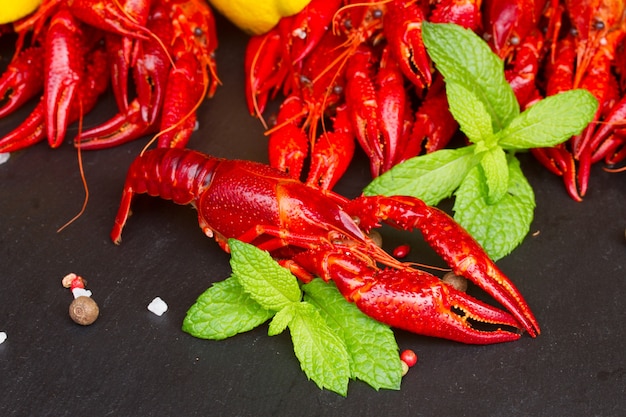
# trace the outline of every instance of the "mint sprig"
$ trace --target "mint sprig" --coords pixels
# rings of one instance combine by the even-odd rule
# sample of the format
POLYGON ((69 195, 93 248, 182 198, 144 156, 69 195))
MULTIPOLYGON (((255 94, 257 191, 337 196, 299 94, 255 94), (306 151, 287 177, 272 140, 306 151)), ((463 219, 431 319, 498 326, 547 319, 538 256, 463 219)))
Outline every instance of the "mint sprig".
POLYGON ((420 198, 430 205, 435 205, 445 198, 455 195, 454 217, 485 249, 494 260, 500 259, 518 246, 529 231, 535 206, 534 195, 519 166, 515 153, 532 148, 554 146, 581 132, 592 120, 598 106, 597 101, 590 92, 580 89, 568 91, 543 99, 521 112, 513 91, 504 76, 504 64, 477 34, 454 24, 436 24, 425 22, 421 25, 423 38, 429 54, 444 78, 450 110, 461 130, 473 144, 454 150, 444 149, 405 161, 372 181, 364 190, 365 195, 410 195, 420 198))
POLYGON ((268 330, 270 336, 279 334, 289 328, 295 353, 305 374, 321 388, 325 388, 346 396, 349 379, 360 379, 376 389, 400 389, 401 369, 397 344, 391 328, 368 317, 341 295, 334 284, 325 282, 318 278, 303 286, 301 290, 295 277, 271 258, 268 253, 246 243, 232 239, 228 241, 231 252, 232 276, 224 281, 213 285, 203 293, 189 310, 183 322, 183 330, 198 338, 220 340, 251 329, 271 319, 268 330))

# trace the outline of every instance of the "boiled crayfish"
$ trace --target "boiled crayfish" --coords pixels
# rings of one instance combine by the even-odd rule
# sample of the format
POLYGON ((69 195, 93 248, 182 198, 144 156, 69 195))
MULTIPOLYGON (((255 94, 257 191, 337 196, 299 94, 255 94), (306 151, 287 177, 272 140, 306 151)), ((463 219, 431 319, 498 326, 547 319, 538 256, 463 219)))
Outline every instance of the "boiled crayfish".
POLYGON ((421 23, 425 20, 456 23, 472 29, 480 28, 480 0, 423 2, 395 0, 389 1, 335 1, 312 0, 299 14, 282 19, 272 31, 251 38, 246 52, 245 67, 246 96, 250 113, 261 117, 269 99, 280 93, 287 97, 278 112, 276 125, 269 129, 269 158, 272 165, 299 179, 305 159, 310 155, 310 169, 306 180, 309 184, 331 189, 342 176, 354 153, 354 142, 358 143, 369 159, 372 177, 389 170, 394 165, 420 153, 425 146, 431 152, 446 146, 458 127, 449 112, 441 78, 433 75, 432 66, 421 38, 421 23), (329 121, 339 118, 349 123, 340 125, 340 130, 351 136, 339 135, 340 142, 329 141, 328 134, 336 137, 337 126, 329 121), (414 103, 422 98, 427 105, 418 109, 413 108, 414 103), (294 110, 294 96, 302 103, 294 110))
POLYGON ((217 40, 212 12, 204 0, 127 0, 123 1, 73 0, 45 0, 34 14, 14 24, 13 31, 17 38, 15 55, 0 80, 0 117, 6 116, 43 91, 39 104, 21 125, 0 140, 0 152, 12 152, 46 139, 53 148, 60 146, 65 137, 68 125, 89 112, 110 82, 120 113, 102 125, 79 133, 74 144, 84 149, 98 149, 112 146, 159 131, 159 146, 184 148, 195 126, 196 116, 195 111, 205 96, 212 96, 218 82, 214 57, 217 40), (136 94, 129 94, 129 84, 135 84, 136 94))
POLYGON ((533 337, 539 334, 539 325, 516 287, 488 257, 476 241, 445 213, 411 197, 359 197, 351 201, 335 193, 309 186, 268 165, 247 161, 218 159, 191 150, 158 148, 144 152, 131 164, 124 187, 121 203, 111 234, 112 241, 119 244, 134 195, 143 193, 168 199, 179 204, 191 204, 197 209, 200 227, 208 237, 214 237, 221 247, 228 251, 227 239, 234 238, 253 244, 267 251, 302 280, 306 282, 317 276, 333 281, 346 299, 354 303, 366 314, 391 326, 422 334, 468 343, 483 344, 517 340, 522 329, 533 337), (378 226, 380 220, 402 229, 418 228, 428 242, 452 268, 454 273, 465 276, 482 288, 510 312, 504 312, 456 290, 433 275, 396 260, 375 244, 366 233, 378 226), (491 323, 493 331, 474 327, 477 322, 491 323))
POLYGON ((611 166, 626 158, 626 53, 626 13, 624 0, 395 0, 339 1, 312 0, 299 14, 282 19, 273 31, 250 38, 246 54, 246 96, 250 113, 261 118, 269 100, 280 94, 287 97, 278 112, 277 124, 268 129, 270 164, 298 178, 307 156, 311 158, 311 168, 306 181, 330 189, 342 176, 354 153, 348 139, 342 134, 340 142, 330 144, 325 132, 331 132, 331 122, 339 109, 348 116, 349 124, 341 126, 363 150, 369 159, 371 175, 376 176, 408 158, 445 147, 458 131, 458 125, 450 113, 442 77, 430 61, 421 38, 421 22, 454 23, 472 30, 484 38, 505 64, 505 74, 523 109, 545 96, 573 88, 585 88, 592 92, 601 104, 595 121, 580 135, 557 147, 533 150, 533 154, 553 172, 563 177, 568 193, 578 201, 586 192, 591 163, 602 161, 611 166), (294 112, 294 95, 302 102, 294 112), (317 154, 329 155, 334 154, 327 162, 317 154), (321 172, 325 173, 322 180, 316 175, 321 172))
POLYGON ((554 148, 533 150, 533 154, 549 169, 558 175, 563 176, 567 190, 573 199, 580 201, 587 191, 592 163, 603 161, 610 166, 626 159, 626 135, 624 131, 626 124, 626 69, 623 56, 626 45, 626 4, 621 0, 589 0, 578 2, 566 0, 561 8, 560 22, 561 30, 554 35, 553 46, 559 53, 546 57, 546 95, 574 88, 584 88, 593 93, 600 105, 594 119, 581 134, 574 136, 567 142, 554 148))

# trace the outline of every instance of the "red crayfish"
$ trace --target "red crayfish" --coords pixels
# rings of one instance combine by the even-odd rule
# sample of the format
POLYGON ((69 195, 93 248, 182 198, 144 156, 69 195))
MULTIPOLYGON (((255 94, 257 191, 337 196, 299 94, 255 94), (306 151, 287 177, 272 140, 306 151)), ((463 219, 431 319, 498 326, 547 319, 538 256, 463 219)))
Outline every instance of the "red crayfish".
POLYGON ((288 97, 278 111, 277 125, 269 129, 269 160, 272 165, 298 178, 304 162, 309 155, 311 168, 306 182, 330 189, 340 178, 354 153, 350 137, 361 147, 369 159, 371 175, 375 177, 408 158, 445 147, 458 131, 458 125, 450 114, 443 80, 430 61, 421 38, 421 22, 454 23, 469 28, 484 38, 504 63, 506 76, 523 109, 545 96, 573 88, 585 88, 592 92, 601 104, 595 121, 581 134, 554 148, 532 150, 537 159, 553 172, 562 176, 570 196, 579 201, 586 192, 591 164, 600 161, 612 166, 626 158, 626 12, 623 0, 444 0, 334 1, 312 0, 299 14, 282 19, 270 33, 251 37, 246 53, 246 96, 250 113, 261 117, 268 101, 279 94, 288 97), (341 142, 331 142, 324 136, 336 114, 338 109, 347 116, 348 125, 341 125, 341 142), (294 95, 303 102, 297 112, 292 106, 294 95), (315 176, 320 172, 333 180, 324 182, 315 176), (318 155, 331 156, 327 162, 318 155), (324 133, 319 137, 319 123, 324 133))
POLYGON ((129 169, 120 205, 111 234, 112 241, 119 244, 134 195, 143 193, 168 199, 179 204, 190 204, 197 209, 200 227, 208 237, 213 237, 224 250, 228 251, 227 239, 236 238, 266 250, 300 279, 306 282, 316 276, 333 281, 346 299, 354 303, 366 314, 391 326, 422 334, 468 343, 483 344, 510 341, 520 338, 520 329, 535 337, 540 331, 536 319, 516 287, 490 259, 474 239, 443 211, 426 205, 419 199, 408 197, 363 196, 350 200, 332 192, 309 186, 268 165, 248 161, 217 159, 192 150, 158 148, 147 151, 135 159, 129 169), (468 278, 483 289, 509 311, 503 311, 460 292, 433 275, 394 258, 374 243, 367 234, 372 228, 380 226, 380 220, 407 231, 418 227, 426 240, 451 267, 453 272, 468 278), (474 325, 481 322, 493 325, 492 331, 474 325))
POLYGON ((6 116, 43 91, 39 104, 21 125, 0 140, 0 152, 12 152, 46 139, 54 149, 62 144, 69 124, 80 119, 94 107, 99 96, 111 85, 120 113, 104 124, 79 133, 74 144, 83 149, 98 149, 112 146, 159 131, 159 146, 184 148, 195 126, 195 111, 205 96, 212 96, 218 83, 214 54, 217 44, 214 18, 208 4, 202 0, 129 0, 121 1, 85 0, 45 0, 35 13, 15 23, 12 30, 17 38, 15 55, 0 80, 0 117, 6 116), (136 94, 129 94, 128 85, 135 85, 136 94))
POLYGON ((573 199, 580 201, 587 191, 592 164, 603 161, 608 165, 614 165, 626 159, 626 63, 624 56, 626 45, 626 4, 621 0, 589 0, 578 2, 566 0, 556 12, 559 30, 554 32, 551 47, 557 52, 546 57, 545 71, 547 79, 545 89, 547 95, 574 88, 584 88, 593 93, 600 105, 594 119, 581 134, 575 136, 565 143, 550 149, 534 149, 533 153, 549 170, 563 177, 568 192, 573 199))
POLYGON ((479 25, 479 1, 442 1, 432 6, 427 1, 419 2, 398 0, 361 2, 312 0, 299 14, 282 19, 272 31, 251 38, 246 52, 245 67, 246 96, 250 113, 260 118, 269 99, 280 92, 287 96, 278 113, 276 126, 269 129, 269 158, 272 165, 299 179, 305 159, 310 155, 310 169, 306 182, 330 190, 343 174, 353 155, 355 140, 369 157, 371 176, 377 176, 398 163, 418 154, 424 145, 430 152, 442 148, 449 142, 458 127, 447 110, 447 102, 440 78, 430 90, 433 79, 430 61, 421 38, 421 22, 427 19, 436 22, 454 22, 475 30, 479 25), (417 110, 412 108, 412 103, 425 94, 427 106, 417 110), (347 123, 340 123, 341 135, 336 135, 336 118, 347 123), (294 110, 294 96, 302 103, 294 110), (333 131, 325 120, 333 120, 333 131))

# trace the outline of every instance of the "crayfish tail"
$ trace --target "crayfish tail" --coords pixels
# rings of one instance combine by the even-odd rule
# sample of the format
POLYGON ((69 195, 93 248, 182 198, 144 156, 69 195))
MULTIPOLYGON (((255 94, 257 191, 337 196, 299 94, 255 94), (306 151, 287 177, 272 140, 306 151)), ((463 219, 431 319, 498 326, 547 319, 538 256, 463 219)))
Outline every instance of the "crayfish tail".
POLYGON ((157 148, 145 152, 135 159, 129 168, 124 187, 120 206, 110 235, 113 242, 120 244, 122 230, 130 213, 130 207, 135 194, 147 194, 154 197, 160 197, 181 205, 193 204, 210 184, 216 167, 221 160, 193 151, 176 148, 157 148))

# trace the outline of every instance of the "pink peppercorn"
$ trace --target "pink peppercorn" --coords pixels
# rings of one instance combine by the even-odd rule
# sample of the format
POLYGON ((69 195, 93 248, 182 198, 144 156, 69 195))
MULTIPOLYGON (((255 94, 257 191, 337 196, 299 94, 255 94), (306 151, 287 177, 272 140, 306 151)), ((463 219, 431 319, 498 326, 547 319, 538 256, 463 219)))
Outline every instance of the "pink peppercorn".
POLYGON ((62 283, 65 288, 70 288, 70 290, 72 290, 76 288, 85 288, 86 284, 86 280, 80 276, 74 273, 69 273, 71 274, 68 274, 63 278, 62 283))
POLYGON ((393 250, 393 256, 399 259, 401 259, 407 256, 410 251, 410 246, 405 244, 406 245, 401 245, 397 247, 393 250))
POLYGON ((414 366, 417 362, 417 356, 414 351, 413 351, 409 349, 402 351, 400 356, 401 360, 407 364, 410 367, 414 366))

